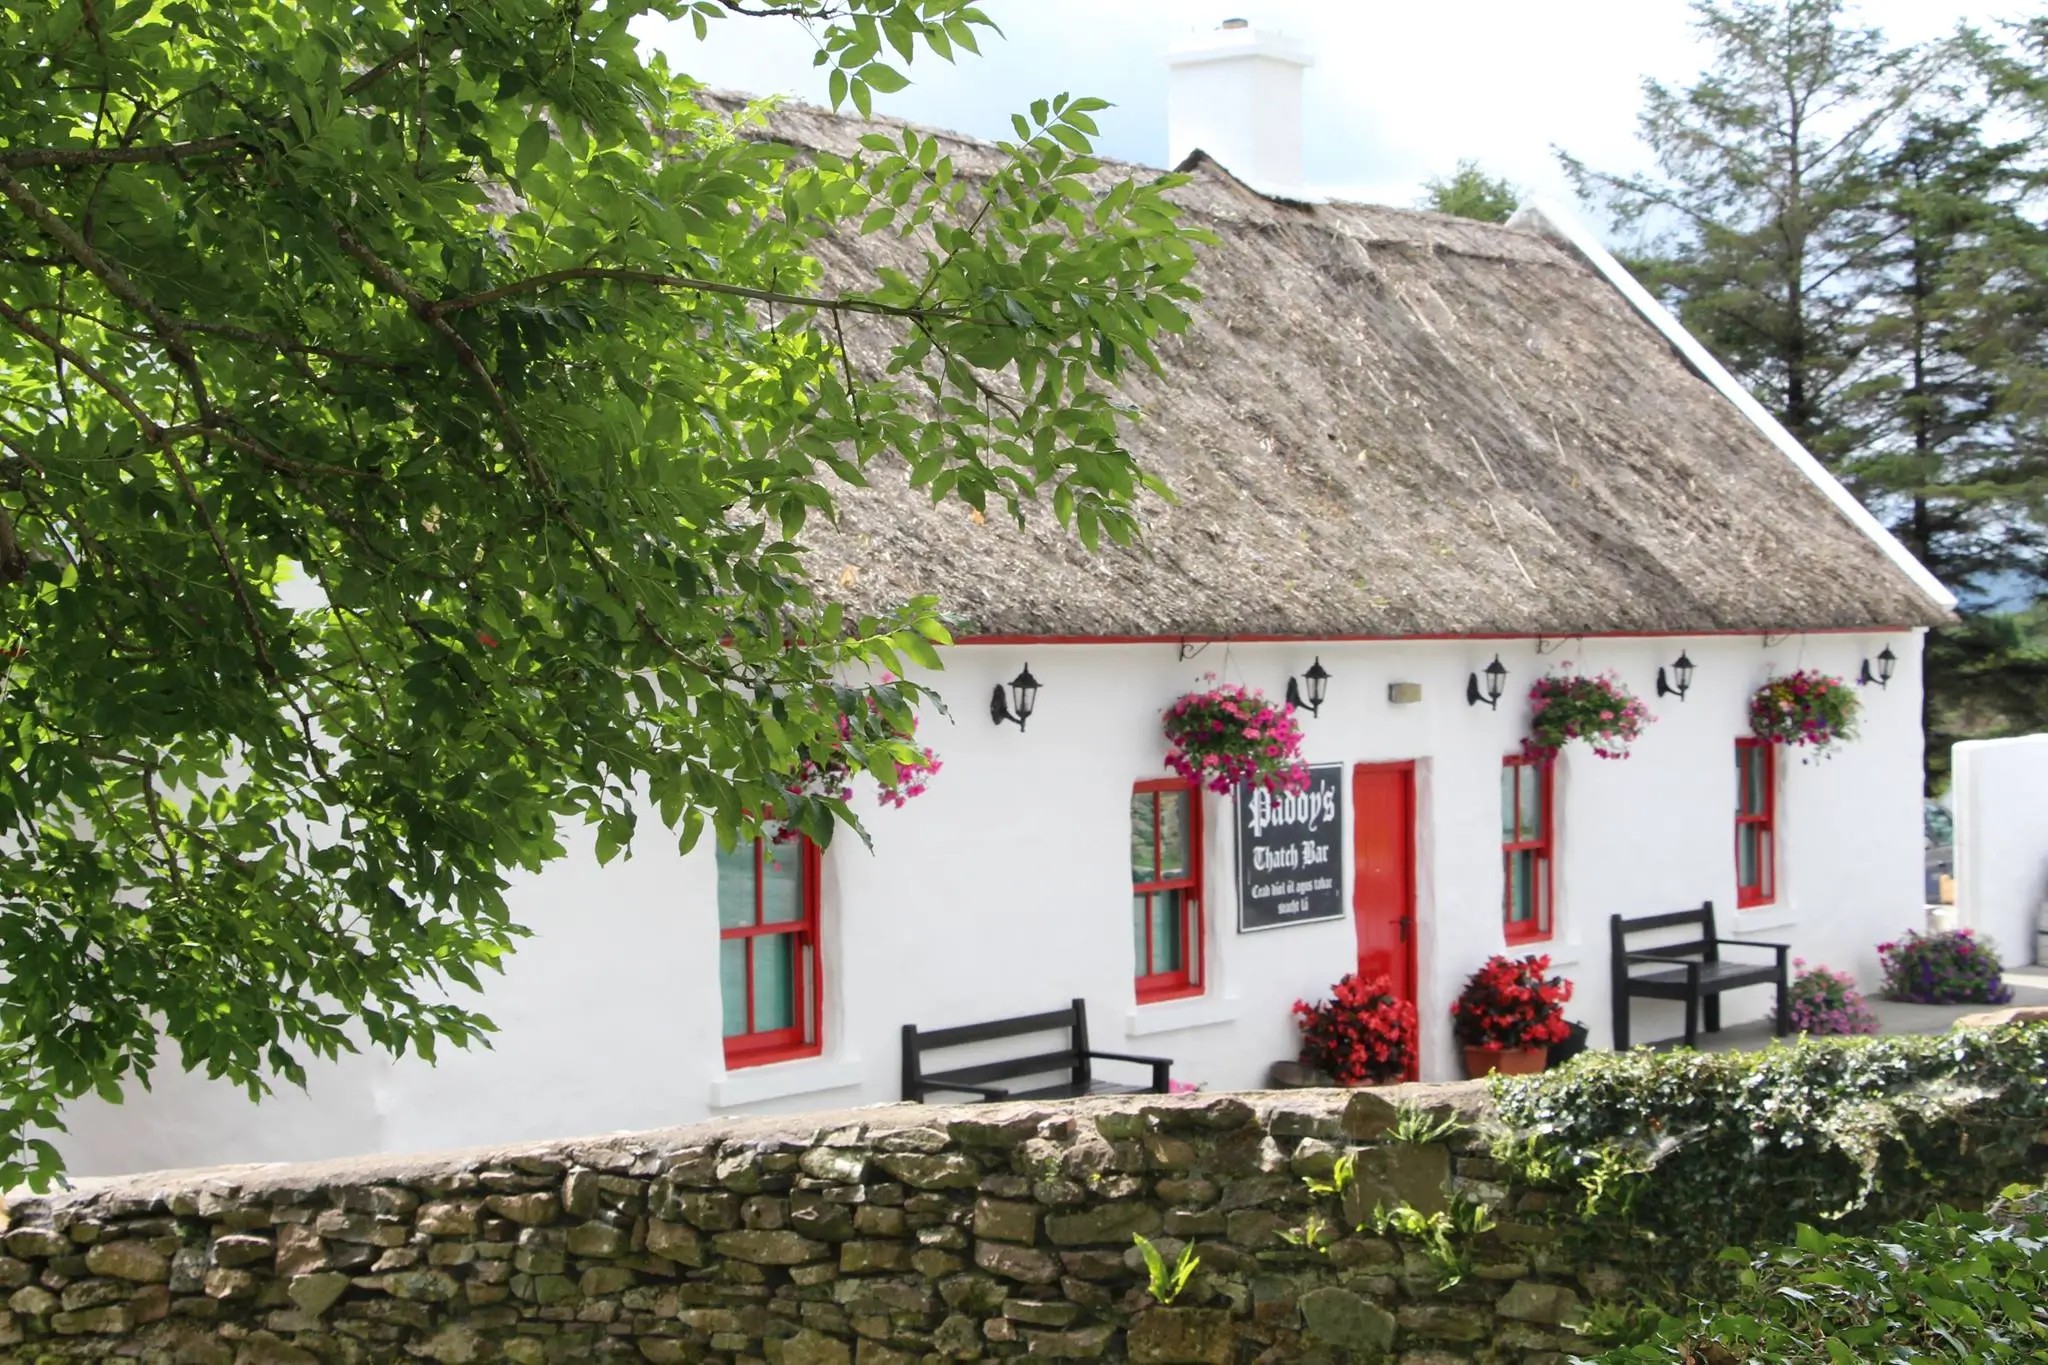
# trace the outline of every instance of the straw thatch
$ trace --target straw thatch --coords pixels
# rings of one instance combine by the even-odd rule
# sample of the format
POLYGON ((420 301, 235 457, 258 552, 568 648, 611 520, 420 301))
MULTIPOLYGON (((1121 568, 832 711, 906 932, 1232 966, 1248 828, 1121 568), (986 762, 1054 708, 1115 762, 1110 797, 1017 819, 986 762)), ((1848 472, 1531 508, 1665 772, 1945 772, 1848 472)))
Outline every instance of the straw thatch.
MULTIPOLYGON (((1221 239, 1197 274, 1206 295, 1189 334, 1162 347, 1166 379, 1135 375, 1126 389, 1144 417, 1129 433, 1132 451, 1176 491, 1177 506, 1147 498, 1143 545, 1089 554, 1040 507, 1021 531, 997 509, 979 523, 956 501, 935 506, 894 467, 873 470, 874 487, 842 491, 838 524, 806 531, 813 575, 847 605, 869 610, 933 592, 967 633, 1032 635, 1295 636, 1822 629, 1936 624, 1946 615, 1572 250, 1536 233, 1412 211, 1348 204, 1299 205, 1258 196, 1198 154, 1178 202, 1221 239)), ((800 147, 847 151, 865 126, 806 106, 785 106, 771 118, 771 135, 800 147)), ((852 284, 914 249, 883 236, 834 240, 823 251, 829 274, 852 284)), ((948 134, 946 150, 966 173, 992 165, 993 147, 948 134)))

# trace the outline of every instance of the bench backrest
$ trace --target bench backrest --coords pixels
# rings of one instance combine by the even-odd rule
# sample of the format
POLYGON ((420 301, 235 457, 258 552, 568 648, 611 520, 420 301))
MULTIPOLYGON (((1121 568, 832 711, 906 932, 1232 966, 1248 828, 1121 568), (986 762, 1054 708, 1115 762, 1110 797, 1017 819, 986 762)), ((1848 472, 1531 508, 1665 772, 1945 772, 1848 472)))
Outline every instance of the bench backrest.
POLYGON ((1064 1009, 994 1021, 923 1031, 912 1025, 902 1026, 903 1098, 920 1101, 927 1090, 946 1090, 944 1083, 928 1084, 925 1054, 977 1044, 1056 1033, 1066 1034, 1065 1046, 1053 1046, 1050 1040, 1020 1051, 1019 1055, 944 1069, 948 1079, 971 1084, 999 1085, 1004 1081, 1062 1071, 1070 1072, 1074 1084, 1085 1091, 1090 1079, 1085 999, 1076 998, 1064 1009))
POLYGON ((1698 928, 1701 938, 1694 940, 1644 945, 1634 950, 1674 957, 1700 957, 1706 961, 1718 961, 1718 945, 1713 904, 1710 899, 1697 908, 1663 914, 1630 918, 1618 914, 1611 916, 1612 949, 1617 962, 1628 949, 1627 940, 1629 935, 1681 928, 1698 928))

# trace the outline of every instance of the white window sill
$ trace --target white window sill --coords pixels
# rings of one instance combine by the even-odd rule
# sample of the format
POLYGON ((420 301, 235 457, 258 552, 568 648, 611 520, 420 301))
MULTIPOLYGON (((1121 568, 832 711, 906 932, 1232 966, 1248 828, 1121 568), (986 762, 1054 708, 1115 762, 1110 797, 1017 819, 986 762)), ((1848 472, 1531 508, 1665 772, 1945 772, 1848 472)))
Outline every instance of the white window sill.
POLYGON ((1583 947, 1581 940, 1566 940, 1534 941, 1508 946, 1507 955, 1516 958, 1534 955, 1543 955, 1549 957, 1552 969, 1580 966, 1584 958, 1583 947))
POLYGON ((716 1109, 797 1095, 858 1086, 865 1077, 858 1057, 834 1058, 810 1058, 734 1070, 711 1083, 709 1104, 716 1109))
POLYGON ((1234 1022, 1241 1016, 1241 1000, 1236 996, 1202 997, 1138 1006, 1126 1013, 1126 1035, 1135 1037, 1234 1022))
POLYGON ((1725 933, 1730 937, 1752 937, 1755 933, 1797 928, 1801 918, 1794 906, 1773 904, 1737 913, 1725 933))

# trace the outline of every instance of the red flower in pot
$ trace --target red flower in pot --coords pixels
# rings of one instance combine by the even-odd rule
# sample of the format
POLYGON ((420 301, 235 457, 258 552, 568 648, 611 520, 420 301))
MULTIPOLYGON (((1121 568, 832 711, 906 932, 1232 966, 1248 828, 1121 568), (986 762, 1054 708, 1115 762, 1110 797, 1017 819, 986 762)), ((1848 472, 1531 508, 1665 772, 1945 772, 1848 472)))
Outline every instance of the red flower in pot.
POLYGON ((1550 959, 1542 954, 1516 959, 1495 955, 1470 977, 1451 1009, 1456 1037, 1464 1050, 1467 1073, 1475 1077, 1497 1071, 1512 1074, 1527 1074, 1543 1070, 1550 1046, 1568 1038, 1571 1029, 1563 1017, 1563 1006, 1572 996, 1571 982, 1549 975, 1550 959))

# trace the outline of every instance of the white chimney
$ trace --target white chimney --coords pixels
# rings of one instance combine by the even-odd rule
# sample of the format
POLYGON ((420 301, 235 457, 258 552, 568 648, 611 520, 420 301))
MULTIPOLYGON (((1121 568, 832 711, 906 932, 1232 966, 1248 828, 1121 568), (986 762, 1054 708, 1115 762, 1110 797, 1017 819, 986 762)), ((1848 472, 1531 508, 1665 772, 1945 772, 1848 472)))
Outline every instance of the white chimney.
POLYGON ((1314 58, 1282 34, 1256 31, 1244 19, 1226 19, 1218 28, 1178 40, 1169 50, 1168 165, 1173 167, 1198 148, 1240 180, 1263 192, 1287 196, 1302 194, 1302 74, 1314 58))

